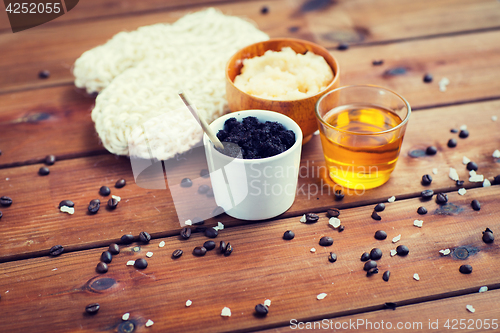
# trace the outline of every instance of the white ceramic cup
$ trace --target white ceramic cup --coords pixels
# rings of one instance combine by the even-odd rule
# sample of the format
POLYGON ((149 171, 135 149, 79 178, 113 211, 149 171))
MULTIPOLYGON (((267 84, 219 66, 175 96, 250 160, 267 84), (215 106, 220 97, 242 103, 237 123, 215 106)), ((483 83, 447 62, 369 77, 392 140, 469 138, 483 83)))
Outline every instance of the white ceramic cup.
POLYGON ((302 132, 297 123, 287 116, 273 111, 255 110, 245 110, 224 115, 210 124, 215 133, 222 129, 226 120, 233 117, 240 121, 245 117, 254 116, 261 122, 274 121, 281 123, 288 130, 292 130, 295 134, 296 141, 292 147, 280 154, 270 157, 259 159, 248 159, 234 158, 223 154, 216 150, 206 134, 203 139, 212 186, 216 203, 223 208, 227 214, 235 218, 247 220, 259 220, 272 218, 281 214, 290 208, 295 199, 298 177, 302 144, 302 132))

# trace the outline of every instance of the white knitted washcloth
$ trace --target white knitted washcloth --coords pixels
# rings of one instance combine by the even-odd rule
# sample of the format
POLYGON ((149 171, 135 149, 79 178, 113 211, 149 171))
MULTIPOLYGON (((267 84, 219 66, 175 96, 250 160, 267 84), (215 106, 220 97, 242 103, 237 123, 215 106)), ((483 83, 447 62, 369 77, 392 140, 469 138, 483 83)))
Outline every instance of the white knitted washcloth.
POLYGON ((96 130, 106 149, 114 154, 166 160, 187 151, 201 140, 202 131, 177 94, 181 89, 200 113, 209 123, 227 111, 227 102, 225 98, 225 66, 231 55, 243 47, 269 38, 266 34, 257 29, 253 24, 238 17, 227 16, 212 8, 205 10, 187 15, 172 24, 157 24, 143 27, 131 32, 120 32, 105 44, 85 52, 76 60, 73 71, 76 86, 90 92, 99 92, 92 115, 96 130))

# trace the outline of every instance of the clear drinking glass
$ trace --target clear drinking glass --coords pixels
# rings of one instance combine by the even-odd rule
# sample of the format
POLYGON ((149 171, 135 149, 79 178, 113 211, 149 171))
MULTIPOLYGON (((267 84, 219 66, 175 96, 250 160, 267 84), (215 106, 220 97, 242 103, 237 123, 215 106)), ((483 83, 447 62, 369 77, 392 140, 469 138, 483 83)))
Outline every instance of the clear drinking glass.
POLYGON ((396 165, 411 110, 409 103, 401 96, 396 93, 385 88, 372 85, 352 85, 338 88, 326 94, 319 99, 316 105, 316 116, 319 126, 321 140, 329 176, 334 182, 344 187, 363 190, 377 187, 387 182, 396 165))

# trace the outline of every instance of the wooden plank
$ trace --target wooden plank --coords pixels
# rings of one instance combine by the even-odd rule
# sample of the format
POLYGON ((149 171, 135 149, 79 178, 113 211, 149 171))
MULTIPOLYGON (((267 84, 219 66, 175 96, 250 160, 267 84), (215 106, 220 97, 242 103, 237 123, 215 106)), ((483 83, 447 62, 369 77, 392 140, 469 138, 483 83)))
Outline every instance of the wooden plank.
POLYGON ((498 197, 500 186, 470 190, 464 197, 450 192, 450 202, 458 207, 456 214, 444 215, 437 213, 442 210, 433 201, 426 204, 430 214, 418 216, 415 209, 422 204, 419 199, 402 200, 387 205, 381 221, 372 221, 369 217, 373 207, 364 207, 342 210, 340 217, 346 228, 341 234, 331 229, 324 214, 316 224, 301 224, 296 217, 223 229, 215 240, 231 242, 235 250, 228 258, 212 251, 202 258, 191 255, 193 247, 202 245, 208 238, 196 233, 188 241, 173 237, 153 240, 149 245, 135 244, 122 248, 121 253, 113 258, 108 274, 100 276, 94 270, 103 248, 67 253, 55 258, 44 257, 0 264, 0 290, 2 294, 2 323, 6 331, 33 331, 50 323, 52 332, 81 331, 115 331, 122 322, 121 315, 129 311, 131 320, 141 328, 149 318, 155 322, 153 329, 163 331, 220 332, 235 330, 252 330, 287 325, 292 317, 302 321, 336 317, 350 313, 381 309, 385 302, 410 303, 460 294, 476 292, 480 286, 500 287, 498 279, 499 269, 497 263, 500 249, 496 243, 488 245, 481 241, 481 233, 487 226, 497 233, 500 228, 498 197), (383 250, 383 257, 377 262, 381 271, 391 270, 390 282, 383 282, 381 273, 367 278, 359 255, 375 247, 383 250), (401 244, 407 245, 411 251, 407 257, 389 257, 389 250, 397 247, 390 240, 401 233, 401 244), (149 265, 143 272, 124 264, 128 261, 144 257, 148 250, 155 254, 148 260, 149 265), (255 318, 254 306, 266 299, 273 301, 267 318, 255 318), (83 315, 84 306, 99 302, 102 308, 95 317, 83 315), (334 239, 333 247, 320 247, 317 240, 326 234, 334 239), (466 247, 471 253, 465 260, 456 259, 457 247, 466 247), (373 236, 377 229, 387 230, 389 238, 378 242, 373 236), (473 265, 472 275, 462 275, 458 270, 461 264, 473 265), (483 203, 480 211, 471 210, 469 203, 473 197, 483 203), (282 240, 284 230, 293 230, 297 236, 291 241, 282 240), (171 259, 172 250, 180 248, 186 253, 177 260, 171 259), (232 310, 232 318, 221 318, 220 313, 225 305, 232 310), (333 250, 338 256, 338 262, 329 263, 326 256, 333 250), (416 217, 425 220, 422 228, 413 227, 413 221, 416 217), (454 250, 452 255, 442 256, 438 251, 447 248, 454 250), (315 299, 320 292, 329 294, 322 300, 315 299), (157 247, 161 239, 167 243, 164 248, 157 247), (420 281, 413 280, 414 272, 420 275, 420 281), (191 307, 184 306, 189 298, 193 303, 191 307), (312 247, 317 249, 316 253, 309 252, 312 247))
MULTIPOLYGON (((51 174, 46 177, 37 176, 38 164, 1 170, 0 195, 8 195, 16 201, 11 207, 3 208, 2 228, 5 240, 0 243, 0 260, 5 261, 19 256, 46 253, 51 246, 60 243, 71 249, 86 248, 112 242, 125 233, 137 234, 145 230, 157 236, 171 235, 180 232, 179 220, 169 191, 142 189, 135 183, 129 159, 108 155, 60 161, 50 168, 51 174), (124 200, 116 211, 108 212, 103 209, 95 216, 85 215, 88 202, 99 197, 97 192, 101 185, 112 186, 118 178, 125 178, 129 184, 126 188, 116 191, 124 200), (57 204, 64 199, 71 199, 76 203, 77 211, 71 216, 57 211, 57 204), (107 232, 101 232, 102 225, 107 225, 107 232)), ((416 112, 412 115, 397 166, 389 182, 377 189, 369 190, 345 191, 346 197, 341 201, 334 201, 333 190, 323 178, 324 162, 319 140, 316 135, 308 144, 304 145, 296 200, 292 207, 282 217, 296 216, 312 211, 323 211, 332 206, 341 208, 372 204, 385 201, 394 194, 399 199, 418 196, 423 189, 431 188, 435 191, 457 191, 456 183, 448 178, 449 167, 456 168, 461 179, 466 180, 465 187, 470 188, 482 183, 468 183, 468 172, 462 162, 464 155, 476 162, 479 167, 478 172, 491 180, 500 172, 500 163, 490 155, 498 148, 498 122, 491 121, 491 116, 497 114, 500 105, 499 101, 464 105, 416 112), (469 139, 459 139, 458 146, 453 149, 446 147, 447 139, 458 136, 449 132, 450 127, 457 127, 467 123, 470 133, 469 139), (439 152, 435 156, 409 157, 411 151, 424 149, 431 144, 438 147, 439 152), (431 187, 423 187, 419 182, 423 174, 431 174, 434 180, 431 187), (433 167, 438 169, 438 175, 432 174, 433 167), (471 114, 481 115, 470 118, 471 114)), ((201 184, 211 185, 209 180, 198 177, 200 170, 206 167, 203 155, 189 154, 181 162, 169 161, 167 176, 170 183, 176 185, 185 177, 193 179, 195 185, 187 191, 176 190, 178 209, 190 218, 210 214, 217 205, 196 192, 201 184)), ((246 223, 223 215, 219 220, 231 226, 246 223)), ((212 225, 218 221, 213 219, 206 222, 212 225)), ((8 150, 0 158, 8 158, 8 150)), ((36 157, 46 156, 45 152, 36 157)))
POLYGON ((397 311, 381 310, 344 317, 307 323, 297 323, 293 325, 262 331, 263 332, 294 332, 300 327, 306 327, 312 325, 311 331, 318 331, 339 328, 344 332, 358 332, 362 331, 393 332, 399 326, 401 331, 411 332, 442 331, 452 330, 473 332, 496 331, 499 327, 498 308, 500 304, 500 290, 492 290, 485 293, 475 293, 467 295, 411 305, 397 308, 397 311), (466 305, 472 305, 476 311, 472 313, 466 310, 466 305))

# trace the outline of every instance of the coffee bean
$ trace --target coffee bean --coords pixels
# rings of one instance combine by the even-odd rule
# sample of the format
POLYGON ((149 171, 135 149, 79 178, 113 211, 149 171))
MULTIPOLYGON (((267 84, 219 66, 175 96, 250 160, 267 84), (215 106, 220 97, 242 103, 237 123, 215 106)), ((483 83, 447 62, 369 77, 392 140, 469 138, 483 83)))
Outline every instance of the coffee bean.
POLYGON ((482 238, 483 242, 489 244, 494 242, 494 236, 492 232, 488 231, 484 231, 483 234, 482 238))
POLYGON ((294 232, 290 230, 286 231, 285 232, 283 235, 283 239, 286 240, 292 240, 295 236, 294 232))
POLYGON ((48 175, 50 172, 50 170, 46 167, 41 167, 38 172, 39 175, 44 176, 48 175))
POLYGON ((94 304, 90 304, 85 307, 85 311, 87 314, 94 315, 99 311, 100 307, 99 303, 92 303, 94 304))
POLYGON ((383 65, 384 61, 382 60, 373 60, 372 63, 373 66, 378 66, 383 65))
POLYGON ((462 138, 466 138, 470 135, 469 134, 468 130, 461 130, 459 133, 459 137, 462 138))
POLYGON ((210 189, 211 188, 207 185, 200 185, 198 189, 198 193, 201 194, 206 194, 210 189))
POLYGON ((383 255, 382 251, 378 248, 373 248, 370 252, 370 259, 373 260, 379 260, 382 256, 383 255))
POLYGON ((298 26, 290 26, 292 27, 288 27, 288 31, 291 33, 294 33, 300 30, 300 27, 298 26))
POLYGON ((205 223, 206 222, 202 219, 198 217, 194 217, 192 220, 192 225, 201 225, 205 223))
POLYGON ((453 148, 457 146, 457 140, 453 138, 451 140, 450 138, 447 144, 447 145, 449 148, 453 148))
POLYGON ((331 237, 325 236, 321 238, 319 242, 319 245, 324 246, 331 246, 333 243, 333 239, 331 237))
POLYGON ((423 200, 430 200, 434 194, 433 190, 425 190, 421 192, 421 196, 423 200))
POLYGON ((120 247, 115 243, 113 243, 109 245, 108 251, 112 254, 119 254, 120 252, 120 247))
POLYGON ((144 231, 139 234, 139 240, 143 243, 149 243, 151 239, 151 235, 147 232, 144 231))
POLYGON ((111 252, 107 251, 103 251, 105 252, 102 252, 101 257, 101 261, 105 263, 111 263, 112 259, 112 255, 111 252))
POLYGON ((375 239, 380 240, 385 240, 387 238, 387 234, 386 232, 382 230, 378 230, 377 232, 376 230, 375 236, 374 234, 375 239))
POLYGON ((216 238, 218 235, 218 231, 213 228, 207 228, 204 233, 206 237, 212 238, 216 238))
POLYGON ((444 204, 448 202, 448 195, 445 193, 438 193, 436 196, 436 203, 440 204, 444 204))
POLYGON ((435 155, 437 152, 437 148, 433 146, 430 146, 426 148, 426 154, 429 155, 435 155))
POLYGON ((112 210, 116 209, 119 202, 118 200, 114 198, 110 198, 107 203, 108 208, 112 210))
POLYGON ((1 197, 0 198, 0 205, 5 207, 9 207, 13 202, 12 198, 11 198, 7 196, 3 196, 1 197))
POLYGON ((232 251, 233 253, 233 248, 231 244, 228 241, 225 252, 224 253, 225 256, 227 256, 231 255, 232 251))
POLYGON ((327 215, 329 218, 334 217, 338 217, 340 214, 340 210, 336 208, 331 208, 327 210, 327 215))
POLYGON ((500 185, 500 175, 498 175, 494 177, 493 184, 495 184, 500 185))
POLYGON ((377 262, 373 260, 371 260, 367 261, 364 265, 364 268, 362 268, 366 271, 369 271, 370 269, 378 267, 377 266, 377 262))
POLYGON ((338 232, 343 232, 345 230, 345 226, 344 225, 340 225, 338 229, 337 228, 338 232))
POLYGON ((372 269, 368 270, 367 275, 366 273, 367 277, 368 277, 375 274, 379 273, 379 269, 376 267, 374 268, 370 268, 372 269))
POLYGON ((209 197, 214 197, 214 193, 212 188, 211 188, 207 191, 206 196, 209 197))
POLYGON ((225 212, 224 208, 220 206, 218 206, 213 210, 212 214, 214 217, 222 214, 225 212))
POLYGON ((369 260, 370 258, 370 254, 368 252, 364 252, 361 256, 360 260, 364 262, 369 260))
POLYGON ((471 171, 474 170, 472 171, 477 171, 478 169, 478 165, 474 162, 473 161, 469 162, 466 166, 467 170, 471 171))
POLYGON ((385 210, 385 205, 384 203, 380 203, 378 204, 374 207, 375 212, 376 211, 377 212, 381 212, 385 210))
POLYGON ((307 215, 306 213, 306 223, 315 223, 319 220, 319 216, 316 214, 312 213, 308 213, 307 215))
POLYGON ((2 218, 3 214, 0 210, 0 218, 2 218))
POLYGON ((268 310, 269 311, 267 306, 263 304, 259 304, 255 306, 255 311, 258 316, 266 316, 268 314, 268 310))
POLYGON ((123 188, 126 184, 126 180, 124 179, 119 179, 115 184, 115 188, 123 188))
POLYGON ((460 273, 465 274, 471 274, 473 269, 471 265, 465 264, 466 265, 461 265, 459 269, 460 273))
POLYGON ((223 240, 222 242, 221 240, 219 249, 220 253, 224 253, 226 250, 227 245, 226 244, 223 240))
POLYGON ((51 166, 49 165, 53 165, 56 161, 56 157, 53 155, 47 155, 44 160, 44 162, 45 164, 51 166))
POLYGON ((397 255, 401 256, 405 256, 409 254, 409 248, 407 246, 403 245, 399 245, 396 249, 397 253, 397 255))
POLYGON ((174 250, 172 254, 172 258, 176 259, 180 257, 181 255, 182 257, 183 251, 181 249, 178 249, 174 250))
POLYGON ((91 201, 90 202, 88 208, 89 213, 94 214, 96 214, 98 211, 100 207, 100 201, 99 199, 95 199, 91 201))
POLYGON ((64 247, 61 245, 56 245, 52 247, 51 247, 49 251, 49 254, 52 256, 58 256, 64 252, 64 247))
POLYGON ((423 78, 423 82, 428 83, 432 82, 433 80, 433 76, 431 74, 427 73, 428 74, 425 74, 423 78))
POLYGON ((96 272, 99 273, 106 273, 108 270, 108 265, 104 262, 99 262, 96 267, 96 272))
POLYGON ((211 250, 215 249, 216 245, 217 244, 213 241, 206 241, 203 245, 204 249, 205 247, 207 251, 211 251, 211 250))
POLYGON ((104 186, 103 186, 99 189, 99 193, 103 196, 108 196, 111 192, 109 188, 110 187, 104 186))
POLYGON ((433 179, 432 178, 430 175, 426 174, 422 176, 421 184, 425 186, 427 186, 431 184, 433 179))
POLYGON ((478 200, 474 199, 473 201, 472 199, 471 206, 474 210, 479 211, 481 208, 481 206, 478 200))
POLYGON ((488 232, 493 233, 493 232, 490 228, 486 228, 485 231, 486 232, 488 232))
POLYGON ((263 13, 264 15, 268 13, 269 12, 269 8, 267 6, 263 6, 260 11, 262 15, 263 13))
POLYGON ((382 219, 377 213, 376 211, 373 211, 371 215, 372 219, 379 221, 382 219))
POLYGON ((204 256, 206 253, 207 252, 206 248, 202 247, 195 247, 193 250, 193 255, 198 256, 204 256))
POLYGON ((138 269, 144 269, 148 266, 148 262, 145 259, 141 258, 137 258, 134 263, 134 267, 138 269))
POLYGON ((334 192, 335 198, 335 200, 339 201, 343 199, 344 198, 344 194, 342 190, 339 189, 334 192))
POLYGON ((417 211, 418 214, 423 215, 427 214, 428 211, 427 210, 425 207, 422 206, 418 208, 417 211))
POLYGON ((38 73, 38 77, 41 79, 46 79, 50 77, 50 72, 47 70, 42 70, 38 73))
POLYGON ((74 203, 72 201, 68 200, 62 200, 59 204, 59 208, 63 207, 61 206, 74 207, 74 203))
POLYGON ((456 182, 456 186, 463 187, 464 183, 464 181, 462 180, 457 180, 456 182))
POLYGON ((200 172, 200 176, 203 178, 208 178, 210 177, 210 173, 208 169, 202 169, 200 172))
POLYGON ((192 186, 193 184, 192 180, 188 178, 183 178, 185 179, 182 179, 180 184, 181 186, 182 187, 187 188, 192 186))
POLYGON ((453 128, 449 130, 451 131, 449 132, 454 133, 458 133, 458 129, 454 128, 453 128))
POLYGON ((183 239, 189 239, 190 237, 192 232, 190 228, 189 228, 186 227, 181 230, 180 234, 183 239))
POLYGON ((338 43, 337 50, 339 50, 343 51, 348 49, 349 47, 350 46, 346 43, 340 43, 339 45, 338 43))
POLYGON ((127 245, 132 243, 134 240, 134 236, 130 234, 126 234, 122 236, 121 237, 121 241, 122 243, 127 245))
POLYGON ((390 271, 386 271, 384 272, 382 277, 384 281, 388 282, 390 277, 390 271))
POLYGON ((331 252, 330 253, 328 257, 328 260, 332 263, 337 261, 337 255, 335 253, 331 252))

